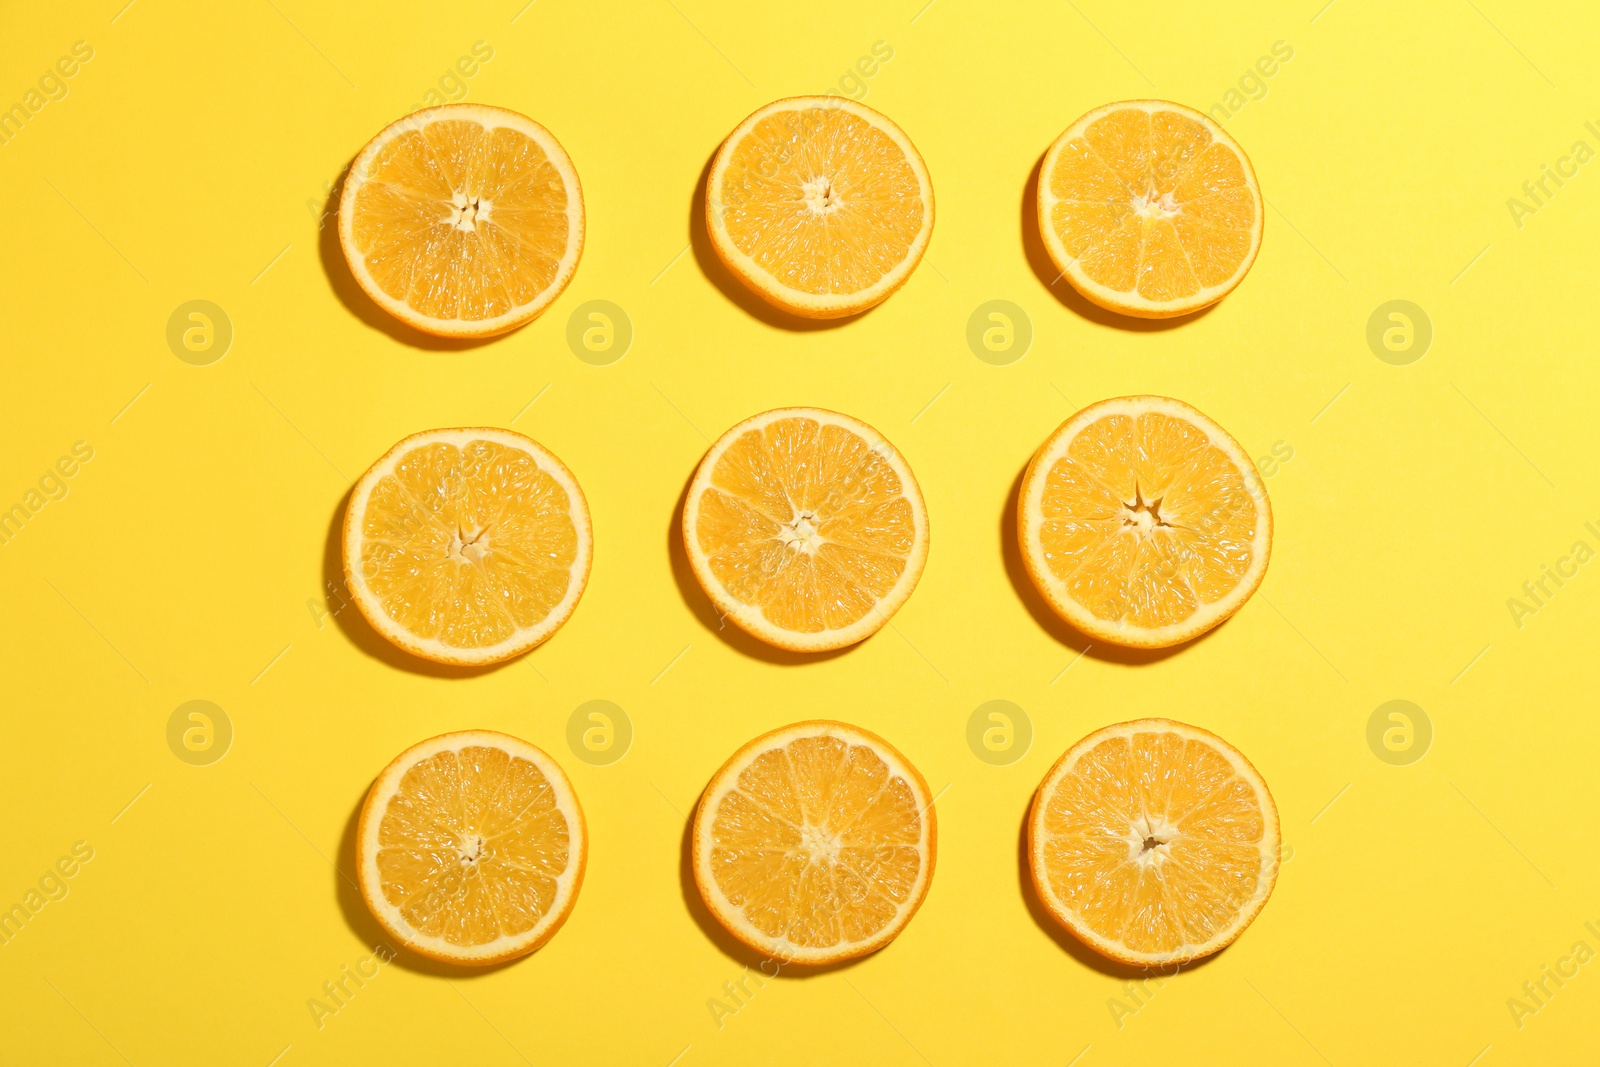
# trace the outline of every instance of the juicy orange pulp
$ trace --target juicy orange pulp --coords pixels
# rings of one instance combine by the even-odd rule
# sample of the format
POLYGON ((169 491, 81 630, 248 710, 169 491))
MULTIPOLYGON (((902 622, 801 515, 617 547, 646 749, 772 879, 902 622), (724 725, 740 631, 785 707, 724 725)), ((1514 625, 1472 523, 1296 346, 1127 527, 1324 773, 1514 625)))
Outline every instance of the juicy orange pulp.
POLYGON ((383 896, 414 930, 466 948, 529 932, 549 911, 569 862, 570 830, 547 777, 534 763, 493 747, 469 746, 456 751, 443 750, 419 761, 404 774, 381 819, 376 857, 383 896))
POLYGON ((870 288, 905 260, 924 223, 921 186, 901 147, 886 133, 843 108, 814 107, 776 111, 760 120, 734 147, 722 184, 723 225, 731 242, 786 287, 815 295, 856 293, 870 288))
POLYGON ((1258 510, 1237 465, 1194 424, 1159 412, 1136 415, 1111 414, 1087 425, 1046 473, 1039 538, 1049 570, 1078 604, 1106 622, 1125 620, 1142 629, 1179 623, 1235 589, 1251 567, 1258 510))
POLYGON ((1207 742, 1154 729, 1108 738, 1084 753, 1048 796, 1043 813, 1043 872, 1052 891, 1093 933, 1138 954, 1161 955, 1204 944, 1227 932, 1259 894, 1266 863, 1261 846, 1268 829, 1254 786, 1235 774, 1232 763, 1207 742))
POLYGON ((355 194, 354 238, 367 272, 384 293, 428 318, 476 321, 496 318, 534 301, 555 282, 569 237, 568 189, 541 145, 521 131, 504 126, 489 129, 474 121, 456 119, 431 122, 393 137, 367 166, 364 183, 355 194))
POLYGON ((924 861, 920 848, 923 816, 910 787, 871 749, 829 736, 801 737, 758 755, 739 775, 736 787, 722 797, 711 828, 710 864, 719 889, 753 926, 768 936, 814 949, 867 940, 893 922, 912 893, 924 861))
POLYGON ((772 625, 791 632, 810 633, 843 628, 861 620, 895 587, 905 569, 915 541, 915 519, 899 475, 867 441, 842 426, 799 417, 778 419, 739 437, 716 462, 711 487, 701 498, 694 535, 714 574, 728 594, 744 604, 755 605, 772 625))
POLYGON ((1111 111, 1091 123, 1062 149, 1048 177, 1049 190, 1058 200, 1051 205, 1049 223, 1089 280, 1118 293, 1134 292, 1151 303, 1181 300, 1228 281, 1251 253, 1257 208, 1243 162, 1235 150, 1216 141, 1203 124, 1174 111, 1128 106, 1111 111))
POLYGON ((579 545, 568 492, 526 453, 494 441, 474 440, 461 447, 444 443, 425 444, 411 450, 372 489, 362 521, 362 565, 365 582, 386 613, 412 636, 466 649, 493 646, 544 620, 566 595, 579 545))

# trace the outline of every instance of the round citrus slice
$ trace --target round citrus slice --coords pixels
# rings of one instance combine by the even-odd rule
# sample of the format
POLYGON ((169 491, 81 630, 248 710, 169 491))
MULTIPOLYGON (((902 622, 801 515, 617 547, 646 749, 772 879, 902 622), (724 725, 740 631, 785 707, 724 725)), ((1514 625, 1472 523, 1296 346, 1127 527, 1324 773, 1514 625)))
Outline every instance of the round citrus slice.
POLYGON ((770 304, 795 315, 819 320, 854 315, 884 300, 907 280, 926 250, 934 220, 933 190, 925 165, 909 139, 892 121, 868 107, 839 97, 797 97, 772 102, 749 116, 729 135, 712 163, 707 182, 706 219, 712 246, 728 269, 770 304))
POLYGON ((498 428, 428 430, 400 441, 362 476, 351 492, 342 536, 346 582, 356 606, 377 631, 404 650, 439 663, 485 665, 517 656, 547 639, 570 617, 587 583, 592 555, 591 525, 585 497, 569 470, 553 454, 525 436, 498 428))
POLYGON ((1118 962, 1142 966, 1181 964, 1218 951, 1234 941, 1261 910, 1277 881, 1280 824, 1274 802, 1259 774, 1236 748, 1205 730, 1166 719, 1152 718, 1101 728, 1073 745, 1052 767, 1037 790, 1029 816, 1027 845, 1032 879, 1040 899, 1056 919, 1088 946, 1118 962))
POLYGON ((1207 115, 1172 102, 1142 100, 1108 104, 1087 113, 1058 137, 1042 161, 1038 187, 1038 221, 1044 243, 1056 267, 1085 298, 1112 311, 1136 317, 1163 318, 1187 314, 1212 304, 1234 289, 1248 272, 1260 248, 1263 220, 1262 199, 1251 164, 1240 146, 1207 115))
POLYGON ((529 743, 496 731, 474 730, 441 735, 413 746, 390 763, 374 782, 360 813, 357 832, 357 883, 370 910, 385 930, 407 948, 428 958, 459 964, 488 966, 535 951, 555 933, 573 910, 586 866, 587 836, 581 807, 566 775, 546 753, 529 743))
POLYGON ((816 721, 794 724, 758 737, 735 753, 709 783, 693 818, 692 877, 710 913, 740 941, 776 961, 813 965, 831 963, 864 955, 883 947, 905 928, 927 894, 935 863, 936 824, 932 798, 923 777, 885 740, 867 731, 840 722, 816 721))
POLYGON ((849 416, 813 407, 767 411, 733 427, 711 447, 690 485, 684 506, 683 537, 693 572, 719 611, 747 632, 769 644, 794 651, 811 652, 842 648, 877 631, 911 594, 923 570, 928 548, 928 523, 922 495, 908 465, 895 448, 871 427, 849 416))
POLYGON ((1254 593, 1266 572, 1272 539, 1272 516, 1264 484, 1241 446, 1212 420, 1183 402, 1154 395, 1101 400, 1070 417, 1039 449, 1024 474, 1019 495, 1019 539, 1028 574, 1057 613, 1087 635, 1117 645, 1156 649, 1187 641, 1226 620, 1254 593))
POLYGON ((357 283, 379 306, 414 329, 449 338, 485 338, 509 331, 533 319, 563 291, 575 272, 584 242, 584 209, 577 174, 569 157, 549 131, 529 118, 504 108, 461 102, 423 110, 390 124, 369 142, 349 167, 339 205, 339 241, 357 283))

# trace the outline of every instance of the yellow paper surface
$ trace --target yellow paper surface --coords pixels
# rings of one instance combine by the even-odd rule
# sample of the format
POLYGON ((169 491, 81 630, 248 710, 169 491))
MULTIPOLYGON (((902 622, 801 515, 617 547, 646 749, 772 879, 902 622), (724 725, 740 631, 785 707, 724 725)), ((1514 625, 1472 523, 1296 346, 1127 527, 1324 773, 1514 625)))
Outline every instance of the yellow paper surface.
POLYGON ((8 7, 0 17, 0 106, 24 109, 2 127, 0 506, 26 512, 0 549, 5 740, 0 747, 0 906, 26 912, 0 949, 0 1058, 17 1063, 934 1063, 1554 1064, 1592 1056, 1600 965, 1577 960, 1600 950, 1593 683, 1600 566, 1571 553, 1600 550, 1593 349, 1600 184, 1596 13, 1576 3, 1531 9, 1504 0, 1231 4, 987 3, 753 5, 696 1, 322 4, 107 2, 8 7), (1162 658, 1089 651, 1041 614, 1009 545, 1012 490, 1033 448, 1080 405, 1142 391, 1186 399, 1266 462, 1277 540, 1261 592, 1212 635, 1162 658), (1094 727, 1152 714, 1211 728, 1246 752, 1275 793, 1290 854, 1270 904, 1232 949, 1174 978, 1144 985, 1097 964, 1029 904, 1018 841, 1030 793, 1058 753, 1094 727), (939 865, 925 906, 895 944, 858 964, 812 977, 751 978, 706 926, 683 868, 685 820, 714 769, 757 732, 816 715, 848 719, 890 738, 938 791, 939 865), (335 526, 350 482, 405 434, 459 424, 507 426, 535 437, 572 467, 593 507, 596 564, 577 614, 546 646, 500 669, 463 678, 429 670, 384 646, 341 604, 335 526), (803 403, 840 409, 876 426, 903 451, 927 495, 933 544, 924 578, 891 627, 846 654, 796 666, 720 631, 674 540, 677 502, 709 439, 756 411, 803 403), (357 293, 319 213, 343 166, 377 130, 432 92, 525 111, 563 141, 583 179, 589 238, 574 284, 536 323, 491 343, 461 350, 413 346, 357 293), (373 775, 413 741, 468 726, 506 730, 546 748, 574 778, 593 837, 587 879, 571 921, 539 954, 481 976, 371 959, 381 935, 350 888, 353 816, 373 775), (771 98, 833 90, 859 97, 900 123, 927 160, 938 201, 929 254, 901 292, 855 322, 816 331, 775 324, 713 264, 694 206, 706 164, 727 130, 771 98), (1167 329, 1129 328, 1063 292, 1031 232, 1031 171, 1056 134, 1094 105, 1151 95, 1213 109, 1251 156, 1268 204, 1263 251, 1245 282, 1213 311, 1167 329), (634 334, 623 359, 594 366, 568 348, 569 318, 591 299, 622 307, 634 334), (631 749, 609 766, 581 761, 566 741, 575 708, 610 700, 632 723, 631 749), (995 366, 968 348, 968 318, 992 299, 1020 306, 1033 336, 1022 359, 995 366), (1392 699, 1420 706, 1433 732, 1425 758, 1397 766, 1368 746, 1368 719, 1392 699), (1433 334, 1422 359, 1394 366, 1368 347, 1368 318, 1393 299, 1422 308, 1433 334), (968 748, 968 718, 993 699, 1022 708, 1033 738, 1021 759, 994 766, 968 748), (220 307, 233 332, 224 357, 195 366, 168 347, 168 318, 193 299, 220 307), (195 766, 167 742, 173 712, 194 699, 220 707, 234 735, 222 760, 195 766))

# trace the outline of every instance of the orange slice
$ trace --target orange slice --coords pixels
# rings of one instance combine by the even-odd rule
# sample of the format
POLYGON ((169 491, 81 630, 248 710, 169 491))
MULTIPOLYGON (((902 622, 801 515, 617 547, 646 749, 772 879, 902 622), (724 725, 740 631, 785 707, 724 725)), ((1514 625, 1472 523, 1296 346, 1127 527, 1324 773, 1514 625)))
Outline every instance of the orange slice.
POLYGON ((1272 892, 1278 872, 1279 824, 1275 803, 1258 773, 1238 750, 1208 731, 1169 720, 1154 718, 1105 727, 1080 740, 1057 761, 1036 791, 1028 822, 1028 853, 1033 885, 1051 914, 1087 945, 1115 961, 1144 966, 1185 963, 1227 947, 1253 921, 1272 892))
POLYGON ((379 633, 410 653, 445 664, 483 665, 511 658, 542 643, 569 618, 586 586, 592 555, 591 526, 586 500, 570 471, 551 453, 525 436, 500 428, 429 430, 404 439, 377 461, 352 488, 343 531, 344 569, 348 587, 359 610, 379 633))
POLYGON ((835 649, 860 641, 878 630, 911 594, 923 570, 928 548, 928 522, 920 489, 902 455, 874 429, 854 418, 815 407, 767 411, 733 427, 711 447, 690 485, 684 506, 683 537, 693 572, 719 611, 747 632, 776 647, 807 652, 835 649))
POLYGON ((339 241, 356 281, 379 306, 414 329, 445 337, 485 338, 509 331, 533 319, 561 293, 574 275, 584 242, 584 209, 577 174, 566 152, 545 127, 511 110, 460 102, 419 111, 384 128, 357 156, 346 177, 339 208, 339 241))
POLYGON ((908 137, 892 121, 868 107, 839 97, 797 97, 772 102, 748 117, 729 135, 713 161, 707 183, 706 218, 712 246, 728 269, 770 304, 795 315, 823 320, 856 314, 884 300, 907 280, 926 250, 934 220, 933 190, 925 165, 908 137))
POLYGON ((800 964, 825 964, 861 956, 883 947, 905 928, 927 894, 935 864, 936 830, 933 800, 921 775, 888 742, 865 730, 838 722, 815 721, 795 724, 758 737, 736 752, 709 783, 694 816, 692 857, 694 881, 710 913, 740 941, 770 958, 800 964))
POLYGON ((588 841, 582 812, 567 776, 547 754, 527 742, 495 731, 475 730, 437 736, 403 751, 376 779, 361 810, 358 825, 357 883, 370 910, 387 932, 406 947, 429 958, 458 964, 489 965, 530 953, 547 941, 571 914, 584 875, 588 841))
POLYGON ((1038 220, 1045 245, 1057 268, 1084 297, 1107 309, 1131 316, 1159 318, 1188 314, 1214 303, 1234 289, 1248 272, 1260 248, 1263 221, 1262 198, 1248 156, 1224 130, 1204 114, 1175 103, 1145 100, 1109 104, 1087 113, 1060 135, 1042 160, 1038 191, 1038 220))
POLYGON ((1190 640, 1228 618, 1255 592, 1265 573, 1271 548, 1272 516, 1264 485, 1241 446, 1213 421, 1183 402, 1153 395, 1105 400, 1085 408, 1063 423, 1038 451, 1025 472, 1019 495, 1019 533, 1022 557, 1035 584, 1059 615, 1089 636, 1125 647, 1159 648, 1190 640))

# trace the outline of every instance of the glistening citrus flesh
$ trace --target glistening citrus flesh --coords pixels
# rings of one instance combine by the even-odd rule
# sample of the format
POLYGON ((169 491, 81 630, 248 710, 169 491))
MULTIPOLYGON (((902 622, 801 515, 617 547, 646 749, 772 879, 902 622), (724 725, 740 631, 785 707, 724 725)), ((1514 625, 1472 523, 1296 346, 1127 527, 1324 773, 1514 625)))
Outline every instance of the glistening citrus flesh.
POLYGON ((1143 100, 1109 104, 1089 112, 1062 133, 1041 162, 1037 207, 1040 231, 1054 265, 1086 298, 1112 311, 1139 317, 1161 318, 1187 314, 1216 302, 1240 283, 1259 251, 1263 224, 1262 200, 1250 161, 1232 137, 1206 115, 1176 103, 1143 100))
POLYGON ((420 111, 386 127, 358 154, 346 177, 339 208, 339 240, 357 283, 386 311, 418 330, 446 337, 479 338, 506 332, 534 318, 565 288, 575 271, 584 240, 584 211, 577 175, 569 157, 548 130, 527 117, 502 108, 460 102, 420 111))
POLYGON ((693 819, 693 879, 710 912, 740 941, 775 960, 820 965, 860 956, 884 946, 905 928, 927 893, 935 863, 936 829, 932 798, 921 775, 885 740, 863 729, 838 722, 818 721, 795 724, 756 738, 734 754, 708 785, 693 819))
POLYGON ((1236 939, 1262 909, 1274 886, 1278 870, 1279 824, 1274 801, 1256 770, 1233 746, 1203 729, 1156 717, 1105 727, 1079 741, 1051 768, 1036 793, 1028 822, 1028 854, 1034 887, 1050 913, 1088 946, 1119 962, 1147 966, 1184 963, 1218 951, 1236 939))
POLYGON ((582 881, 588 849, 582 809, 564 772, 546 753, 524 741, 495 731, 475 730, 438 736, 406 750, 379 775, 363 806, 358 825, 357 880, 367 904, 386 931, 408 948, 424 956, 457 964, 488 965, 532 952, 550 938, 570 914, 582 881))
POLYGON ((1018 526, 1022 557, 1033 582, 1058 614, 1091 637, 1124 646, 1158 648, 1190 640, 1228 618, 1254 593, 1265 573, 1271 548, 1272 516, 1264 484, 1242 447, 1217 424, 1182 401, 1154 395, 1103 400, 1071 416, 1040 448, 1026 470, 1020 490, 1018 526))
POLYGON ((691 483, 684 506, 683 537, 693 572, 719 611, 746 631, 769 644, 796 651, 819 651, 847 646, 877 631, 908 597, 919 579, 928 550, 928 522, 920 489, 903 457, 876 430, 849 416, 814 407, 771 410, 734 426, 711 447, 691 483))
POLYGON ((546 639, 567 620, 586 586, 592 556, 590 519, 586 501, 570 471, 550 452, 521 434, 494 428, 425 430, 398 443, 363 475, 351 492, 343 535, 346 582, 356 605, 377 631, 408 652, 440 662, 465 665, 491 664, 525 652, 546 639))
POLYGON ((839 97, 799 97, 776 101, 754 112, 729 135, 713 162, 707 181, 706 221, 712 245, 729 270, 768 302, 799 317, 832 318, 854 314, 880 302, 906 281, 926 250, 933 226, 933 192, 925 165, 909 139, 894 123, 872 109, 839 97))

